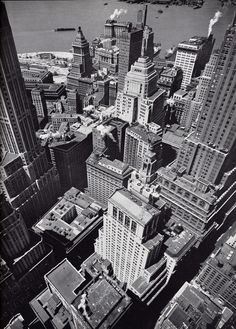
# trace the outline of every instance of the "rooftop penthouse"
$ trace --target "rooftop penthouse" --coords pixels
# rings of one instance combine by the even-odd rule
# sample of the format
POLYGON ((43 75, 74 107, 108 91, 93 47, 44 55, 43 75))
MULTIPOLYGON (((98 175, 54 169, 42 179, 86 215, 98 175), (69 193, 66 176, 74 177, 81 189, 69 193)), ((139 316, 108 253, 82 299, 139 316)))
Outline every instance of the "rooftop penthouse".
POLYGON ((131 301, 124 291, 119 287, 115 281, 100 274, 93 280, 84 278, 81 272, 76 269, 66 258, 46 275, 45 276, 45 280, 51 293, 52 293, 59 297, 65 307, 71 314, 75 323, 77 323, 78 327, 87 329, 108 328, 113 328, 114 326, 130 306, 131 305, 131 301))
POLYGON ((134 124, 127 128, 127 132, 128 132, 136 137, 141 138, 143 142, 150 144, 162 143, 161 142, 161 137, 148 129, 147 129, 143 126, 138 124, 134 124))
POLYGON ((186 229, 181 228, 181 226, 176 225, 174 230, 171 233, 171 235, 164 244, 167 248, 165 252, 167 255, 173 258, 178 258, 178 259, 185 255, 186 252, 193 246, 196 241, 196 237, 193 233, 186 229))
POLYGON ((207 39, 206 37, 198 36, 193 36, 195 37, 191 37, 188 41, 183 41, 178 44, 178 48, 184 49, 185 50, 195 51, 197 52, 206 41, 207 39))
POLYGON ((67 191, 61 199, 34 227, 35 231, 41 234, 46 234, 50 239, 55 240, 62 245, 69 251, 73 248, 97 227, 102 221, 102 208, 99 203, 77 189, 72 187, 69 191, 67 191))
POLYGON ((143 201, 125 188, 117 190, 113 193, 113 194, 109 199, 111 203, 124 211, 129 215, 141 225, 144 226, 150 222, 154 217, 160 214, 160 213, 161 212, 151 205, 143 201))

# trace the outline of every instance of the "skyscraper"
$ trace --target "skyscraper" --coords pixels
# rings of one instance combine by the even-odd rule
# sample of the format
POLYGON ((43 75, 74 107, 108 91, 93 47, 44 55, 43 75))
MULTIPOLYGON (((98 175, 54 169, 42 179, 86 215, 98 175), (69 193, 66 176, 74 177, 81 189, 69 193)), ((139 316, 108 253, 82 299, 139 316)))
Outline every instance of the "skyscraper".
POLYGON ((0 195, 0 208, 1 212, 0 223, 1 247, 1 256, 5 259, 1 261, 1 278, 0 282, 1 296, 1 323, 2 325, 9 320, 12 315, 19 311, 21 306, 29 301, 37 291, 42 283, 43 276, 50 268, 54 264, 54 260, 51 247, 43 243, 42 239, 38 235, 31 231, 28 231, 25 224, 22 216, 18 211, 14 210, 6 200, 3 195, 0 195))
POLYGON ((132 168, 128 165, 116 159, 112 161, 107 158, 101 154, 96 154, 92 153, 86 162, 88 182, 88 190, 90 195, 94 198, 102 203, 106 208, 107 206, 108 199, 115 190, 124 186, 127 187, 128 181, 132 172, 132 168))
POLYGON ((184 141, 177 160, 177 168, 185 167, 188 173, 198 178, 202 178, 207 180, 211 183, 219 182, 224 171, 232 168, 235 163, 233 159, 233 149, 235 148, 236 134, 236 113, 235 109, 236 97, 236 74, 235 76, 236 64, 235 56, 236 50, 236 17, 227 30, 221 47, 219 53, 213 76, 204 101, 202 106, 200 115, 196 129, 196 132, 188 136, 184 141))
POLYGON ((148 129, 143 126, 135 124, 126 129, 125 145, 124 150, 124 162, 137 169, 138 170, 141 168, 144 155, 150 147, 155 154, 156 161, 157 161, 156 165, 156 169, 161 166, 162 156, 162 150, 161 137, 154 133, 149 131, 148 129))
POLYGON ((118 117, 130 123, 134 122, 138 122, 143 125, 153 121, 163 127, 165 114, 164 109, 165 90, 157 88, 157 83, 158 75, 154 67, 154 64, 148 56, 144 56, 148 48, 148 39, 145 38, 145 29, 144 31, 144 36, 142 44, 141 57, 139 57, 131 67, 125 78, 125 81, 123 91, 118 92, 116 103, 116 113, 118 117))
POLYGON ((145 269, 157 262, 158 257, 163 239, 162 235, 158 233, 158 225, 161 212, 132 194, 131 192, 124 188, 115 191, 109 199, 108 204, 108 211, 104 218, 103 228, 99 232, 99 236, 95 243, 95 251, 104 259, 108 259, 112 264, 113 270, 116 276, 121 282, 126 283, 128 288, 140 277, 145 269))
POLYGON ((77 87, 78 85, 78 79, 82 77, 89 77, 91 73, 92 65, 89 49, 89 44, 84 35, 80 26, 79 25, 77 34, 75 40, 72 44, 73 54, 73 60, 71 70, 68 76, 68 78, 67 85, 68 89, 73 89, 73 87, 77 87))
POLYGON ((78 31, 75 40, 72 44, 73 54, 73 59, 71 69, 68 75, 67 80, 67 88, 75 93, 70 93, 68 97, 68 104, 71 109, 76 110, 81 110, 83 106, 83 99, 87 93, 91 91, 93 87, 92 81, 90 78, 92 70, 92 63, 89 48, 89 44, 84 35, 80 27, 78 27, 78 31), (75 105, 75 98, 79 97, 80 101, 78 101, 78 109, 75 105), (77 91, 78 95, 74 95, 77 91))
POLYGON ((126 75, 130 69, 131 65, 140 57, 141 53, 142 42, 143 36, 143 29, 138 29, 131 26, 130 26, 129 30, 124 32, 123 33, 121 37, 120 35, 119 42, 119 59, 118 82, 118 90, 121 91, 123 90, 124 84, 125 79, 126 75))
POLYGON ((59 192, 59 182, 58 175, 55 168, 48 163, 45 152, 40 146, 35 134, 34 129, 31 111, 28 102, 26 91, 21 73, 16 50, 11 29, 6 12, 5 6, 1 1, 0 5, 1 13, 0 38, 1 36, 0 47, 1 50, 0 55, 1 60, 0 65, 0 84, 1 88, 0 103, 0 128, 2 143, 1 168, 1 189, 13 208, 19 210, 23 216, 27 225, 31 226, 35 222, 36 218, 50 207, 55 201, 59 192))
POLYGON ((175 67, 181 67, 183 71, 183 79, 181 84, 182 88, 186 88, 191 82, 191 78, 195 76, 199 76, 205 65, 208 62, 214 43, 213 35, 211 34, 208 38, 204 37, 195 36, 189 39, 189 41, 185 41, 181 42, 178 46, 177 53, 175 61, 175 67))

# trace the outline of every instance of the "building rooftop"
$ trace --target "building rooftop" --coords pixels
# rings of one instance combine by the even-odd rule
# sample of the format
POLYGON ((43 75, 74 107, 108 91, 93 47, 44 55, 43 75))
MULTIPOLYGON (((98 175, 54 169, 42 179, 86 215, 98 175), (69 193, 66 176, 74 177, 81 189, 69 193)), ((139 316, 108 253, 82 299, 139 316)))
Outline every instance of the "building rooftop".
POLYGON ((93 199, 82 192, 75 188, 70 188, 64 195, 50 210, 35 226, 35 230, 41 233, 47 232, 48 234, 52 233, 55 238, 57 235, 57 240, 64 243, 72 241, 76 242, 83 232, 87 232, 90 227, 93 228, 93 225, 102 220, 101 216, 102 206, 93 199))
MULTIPOLYGON (((62 135, 60 140, 58 137, 58 135, 55 137, 53 137, 53 134, 48 134, 50 135, 49 142, 49 146, 52 147, 60 147, 68 149, 69 145, 67 144, 71 144, 71 146, 77 143, 77 144, 85 140, 87 137, 86 135, 78 131, 73 132, 73 133, 70 131, 65 133, 63 132, 62 131, 63 137, 62 135)), ((66 122, 62 122, 62 124, 67 124, 66 122)), ((61 125, 60 128, 62 128, 61 125)), ((60 130, 59 131, 60 133, 60 130)))
POLYGON ((17 314, 12 318, 4 329, 25 329, 26 327, 25 321, 24 319, 20 313, 17 314))
POLYGON ((46 327, 51 322, 52 325, 57 329, 61 329, 66 328, 70 318, 70 314, 69 313, 63 305, 58 296, 52 293, 51 293, 49 289, 46 289, 43 291, 36 297, 30 302, 30 305, 35 314, 42 324, 43 323, 46 327))
POLYGON ((97 163, 111 170, 120 174, 123 174, 129 167, 130 166, 126 164, 121 161, 116 159, 112 161, 104 157, 97 163))
POLYGON ((207 38, 202 36, 193 36, 195 37, 191 37, 188 41, 183 41, 178 44, 178 48, 183 48, 187 50, 189 50, 198 51, 202 45, 206 42, 207 38))
POLYGON ((175 170, 174 166, 169 166, 165 168, 163 167, 158 169, 158 177, 159 175, 170 181, 173 181, 173 183, 187 191, 189 191, 205 201, 211 204, 214 204, 216 200, 215 191, 214 189, 209 186, 208 187, 205 192, 201 191, 198 186, 199 182, 191 176, 183 173, 178 174, 175 170))
POLYGON ((217 324, 219 323, 224 314, 221 307, 215 304, 208 296, 201 292, 193 285, 186 282, 184 284, 169 303, 162 313, 156 325, 155 329, 170 328, 174 328, 178 329, 187 328, 206 328, 211 327, 218 328, 217 324), (196 324, 193 327, 192 324, 196 324))
POLYGON ((211 265, 218 269, 221 272, 235 281, 236 281, 236 271, 235 273, 236 265, 236 232, 231 236, 230 236, 226 242, 219 249, 208 258, 207 262, 211 265))
POLYGON ((163 235, 162 235, 158 233, 156 236, 151 239, 147 240, 144 244, 144 248, 145 247, 150 250, 151 250, 158 245, 160 245, 162 243, 163 239, 163 235))
POLYGON ((116 177, 120 179, 127 177, 127 175, 130 175, 133 169, 128 165, 119 160, 115 159, 116 160, 111 160, 105 157, 102 153, 100 154, 96 154, 93 152, 87 160, 86 162, 100 169, 108 174, 116 177))
POLYGON ((165 251, 169 256, 177 258, 181 256, 187 252, 188 249, 192 247, 196 240, 196 238, 194 234, 186 229, 172 237, 168 238, 166 242, 164 243, 167 247, 166 251, 165 251))
POLYGON ((185 90, 181 89, 177 90, 174 94, 175 95, 183 97, 187 95, 188 94, 185 90))
POLYGON ((144 126, 138 124, 134 124, 129 127, 128 127, 126 131, 130 131, 140 136, 144 142, 149 143, 155 144, 157 142, 161 143, 161 137, 157 135, 152 132, 148 131, 144 126))
POLYGON ((88 272, 92 277, 96 277, 97 275, 105 272, 106 273, 111 273, 112 267, 110 261, 106 260, 104 260, 101 256, 96 253, 94 253, 91 255, 82 263, 81 268, 84 271, 88 272))
POLYGON ((150 96, 148 96, 148 99, 152 101, 153 100, 154 100, 165 93, 166 91, 163 89, 159 88, 155 93, 150 96))
POLYGON ((20 158, 19 154, 9 153, 11 152, 6 152, 2 159, 0 163, 1 166, 3 167, 10 163, 14 161, 15 159, 20 158))
POLYGON ((54 293, 60 298, 63 298, 66 302, 76 320, 78 326, 85 329, 108 328, 113 326, 115 322, 119 319, 131 304, 131 300, 112 278, 107 279, 102 275, 97 275, 92 281, 92 277, 85 279, 82 275, 68 260, 65 259, 53 269, 49 273, 45 275, 46 281, 56 289, 54 293))
POLYGON ((56 92, 60 90, 60 89, 64 89, 65 87, 66 86, 62 84, 50 83, 43 83, 38 86, 39 88, 44 90, 45 91, 54 91, 56 92))
POLYGON ((183 141, 186 136, 184 130, 180 129, 179 129, 175 131, 167 130, 163 135, 162 142, 166 144, 168 144, 175 148, 179 149, 180 148, 183 141))
POLYGON ((176 76, 178 72, 181 68, 177 67, 167 67, 161 72, 161 76, 169 77, 172 78, 176 76))
POLYGON ((46 281, 53 286, 66 301, 69 304, 73 302, 77 296, 76 289, 80 287, 81 285, 85 280, 85 279, 77 269, 66 259, 65 259, 55 267, 49 272, 45 275, 46 281))
POLYGON ((157 213, 157 209, 155 208, 151 205, 143 201, 137 197, 125 188, 121 188, 123 189, 116 190, 110 197, 108 201, 113 203, 123 210, 135 220, 139 222, 142 226, 146 225, 157 213))

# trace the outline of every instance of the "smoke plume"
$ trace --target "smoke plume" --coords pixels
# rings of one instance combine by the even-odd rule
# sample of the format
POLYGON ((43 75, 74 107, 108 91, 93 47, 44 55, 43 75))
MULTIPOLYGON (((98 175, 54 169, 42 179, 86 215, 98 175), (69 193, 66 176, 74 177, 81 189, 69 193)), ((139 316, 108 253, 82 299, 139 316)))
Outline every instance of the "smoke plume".
POLYGON ((222 13, 218 10, 215 14, 213 18, 211 19, 210 20, 208 30, 208 36, 211 34, 213 26, 217 23, 219 19, 222 15, 222 13))
POLYGON ((111 132, 111 130, 114 128, 111 126, 104 126, 103 124, 99 124, 101 125, 97 126, 97 130, 99 130, 101 134, 102 138, 103 138, 107 135, 113 142, 117 142, 116 141, 114 137, 111 132))
POLYGON ((113 14, 110 15, 110 19, 112 20, 119 17, 120 15, 128 13, 127 12, 127 10, 122 8, 120 9, 115 9, 113 13, 113 14))

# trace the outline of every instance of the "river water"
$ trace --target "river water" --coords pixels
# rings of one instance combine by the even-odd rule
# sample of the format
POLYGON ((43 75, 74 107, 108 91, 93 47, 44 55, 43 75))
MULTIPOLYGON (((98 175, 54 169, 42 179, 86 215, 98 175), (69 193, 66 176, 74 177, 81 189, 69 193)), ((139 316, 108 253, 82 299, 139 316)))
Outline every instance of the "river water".
MULTIPOLYGON (((6 5, 13 32, 17 50, 20 53, 24 52, 45 51, 68 51, 75 36, 76 31, 64 32, 53 32, 56 27, 74 27, 81 26, 86 38, 90 41, 103 32, 105 22, 117 7, 127 9, 127 14, 121 16, 118 20, 136 22, 137 11, 143 5, 131 4, 114 0, 106 0, 108 5, 104 6, 105 0, 68 0, 60 1, 55 0, 53 1, 6 1, 6 5)), ((217 9, 221 10, 223 14, 219 21, 215 25, 213 29, 214 35, 216 39, 215 47, 219 46, 222 40, 227 25, 231 22, 235 8, 231 5, 221 7, 219 1, 215 0, 205 0, 205 4, 202 8, 194 10, 193 8, 185 6, 171 6, 168 8, 162 5, 149 5, 147 21, 148 25, 153 28, 155 35, 155 42, 161 42, 162 46, 162 52, 181 41, 195 35, 207 36, 209 21, 214 15, 217 9), (163 10, 162 14, 158 13, 159 8, 163 10)))

